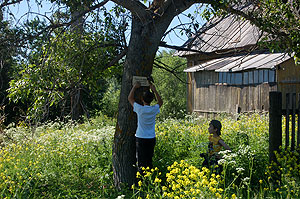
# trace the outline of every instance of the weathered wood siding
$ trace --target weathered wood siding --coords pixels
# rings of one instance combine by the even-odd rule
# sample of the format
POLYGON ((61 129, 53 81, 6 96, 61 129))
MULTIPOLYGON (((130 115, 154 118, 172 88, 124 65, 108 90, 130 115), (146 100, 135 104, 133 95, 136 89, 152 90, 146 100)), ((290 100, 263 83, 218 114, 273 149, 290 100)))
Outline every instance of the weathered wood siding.
MULTIPOLYGON (((293 59, 291 59, 281 64, 278 68, 277 73, 278 91, 282 92, 283 99, 282 104, 283 108, 287 107, 286 106, 286 101, 285 99, 286 93, 300 93, 300 65, 295 65, 295 63, 293 59)), ((296 95, 296 103, 297 101, 298 102, 298 95, 296 95)), ((298 103, 297 104, 297 108, 298 107, 298 103)))
MULTIPOLYGON (((269 91, 276 91, 278 87, 274 84, 265 83, 256 85, 242 86, 215 84, 203 86, 196 85, 194 74, 196 73, 188 73, 188 80, 190 83, 188 86, 188 110, 201 113, 235 113, 239 111, 242 112, 250 112, 257 111, 259 112, 268 111, 269 107, 269 91)), ((210 74, 207 76, 213 78, 210 74)))
POLYGON ((187 73, 187 110, 189 113, 193 112, 193 93, 194 89, 193 89, 195 82, 194 83, 194 78, 192 77, 194 73, 187 73))
POLYGON ((270 85, 267 83, 258 85, 241 87, 224 85, 212 85, 205 87, 195 88, 194 91, 195 95, 193 100, 194 102, 193 110, 197 112, 213 112, 219 113, 217 112, 235 113, 239 111, 242 112, 250 112, 257 111, 261 112, 264 111, 268 111, 269 107, 269 91, 276 91, 276 85, 270 85))
MULTIPOLYGON (((218 84, 218 75, 213 71, 201 71, 194 73, 188 73, 188 78, 187 107, 189 112, 210 113, 222 113, 251 112, 255 111, 262 112, 269 110, 269 91, 278 91, 282 92, 283 98, 282 105, 284 109, 286 106, 285 97, 286 93, 300 93, 300 66, 295 64, 293 59, 291 59, 277 66, 276 75, 276 79, 274 83, 251 84, 247 85, 234 85, 218 84)), ((296 96, 297 107, 298 107, 299 95, 296 96)))

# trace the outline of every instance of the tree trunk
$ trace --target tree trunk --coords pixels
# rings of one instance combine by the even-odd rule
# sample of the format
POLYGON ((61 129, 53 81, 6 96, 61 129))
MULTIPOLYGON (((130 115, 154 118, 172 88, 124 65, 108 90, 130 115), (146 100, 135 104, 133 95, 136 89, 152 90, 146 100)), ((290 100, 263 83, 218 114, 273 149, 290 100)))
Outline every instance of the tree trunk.
POLYGON ((71 116, 72 120, 79 120, 80 118, 83 114, 83 110, 81 105, 82 97, 81 90, 80 86, 79 88, 74 87, 71 93, 71 116))
MULTIPOLYGON (((128 52, 125 60, 121 91, 120 95, 119 108, 113 147, 113 165, 115 185, 119 188, 124 184, 129 186, 135 183, 136 169, 135 134, 137 126, 137 118, 127 98, 132 87, 132 76, 136 75, 139 76, 147 76, 151 75, 155 55, 162 35, 153 34, 154 27, 153 24, 143 25, 138 18, 133 17, 131 38, 129 44, 128 52)), ((136 90, 136 94, 139 95, 143 89, 143 88, 136 90)))

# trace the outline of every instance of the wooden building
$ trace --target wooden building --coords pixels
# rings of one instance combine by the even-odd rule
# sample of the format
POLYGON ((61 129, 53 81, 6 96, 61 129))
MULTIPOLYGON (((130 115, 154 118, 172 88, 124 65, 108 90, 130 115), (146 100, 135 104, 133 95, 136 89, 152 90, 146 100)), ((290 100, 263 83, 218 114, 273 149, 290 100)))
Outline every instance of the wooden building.
POLYGON ((272 53, 265 49, 258 49, 257 42, 261 37, 261 31, 247 21, 233 15, 222 17, 223 18, 216 17, 203 26, 201 33, 197 34, 186 42, 185 47, 192 49, 194 52, 186 51, 181 51, 177 52, 178 56, 186 57, 187 61, 187 67, 185 70, 188 78, 187 95, 187 108, 189 112, 196 112, 201 114, 220 113, 228 113, 233 114, 241 112, 245 113, 250 112, 265 112, 269 110, 269 91, 281 91, 283 95, 287 92, 300 92, 300 66, 296 65, 293 58, 283 52, 272 53))

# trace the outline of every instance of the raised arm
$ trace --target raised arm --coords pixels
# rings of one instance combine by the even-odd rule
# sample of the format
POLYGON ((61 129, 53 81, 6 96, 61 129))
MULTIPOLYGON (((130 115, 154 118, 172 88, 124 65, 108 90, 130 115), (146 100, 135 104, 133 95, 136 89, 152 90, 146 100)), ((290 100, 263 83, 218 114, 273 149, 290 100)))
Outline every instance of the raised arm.
POLYGON ((132 106, 133 106, 133 105, 135 101, 134 96, 135 90, 141 86, 139 82, 136 82, 133 86, 128 96, 128 100, 132 106))
POLYGON ((150 83, 150 88, 155 95, 159 106, 160 108, 163 104, 163 101, 157 91, 154 85, 150 83))

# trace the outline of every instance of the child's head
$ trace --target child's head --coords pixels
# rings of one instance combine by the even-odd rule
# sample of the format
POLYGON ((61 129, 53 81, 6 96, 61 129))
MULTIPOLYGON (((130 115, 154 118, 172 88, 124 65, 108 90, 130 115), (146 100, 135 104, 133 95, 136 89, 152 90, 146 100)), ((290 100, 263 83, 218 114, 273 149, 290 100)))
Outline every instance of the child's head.
POLYGON ((148 90, 144 92, 142 96, 143 101, 147 103, 148 104, 149 104, 153 101, 154 97, 154 94, 149 90, 148 90))
POLYGON ((220 121, 216 120, 211 120, 209 125, 213 125, 211 126, 215 129, 213 130, 216 130, 216 133, 219 137, 221 134, 221 130, 222 126, 220 121))

